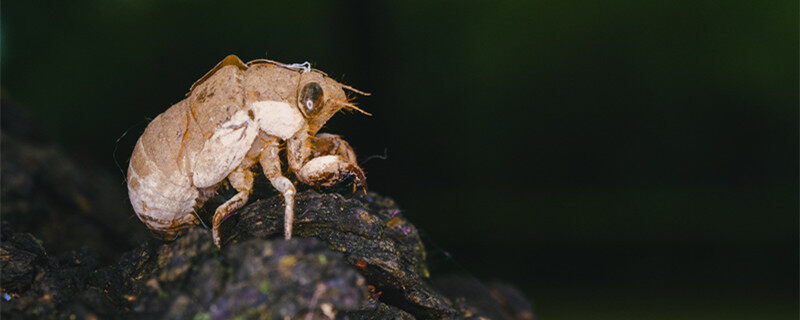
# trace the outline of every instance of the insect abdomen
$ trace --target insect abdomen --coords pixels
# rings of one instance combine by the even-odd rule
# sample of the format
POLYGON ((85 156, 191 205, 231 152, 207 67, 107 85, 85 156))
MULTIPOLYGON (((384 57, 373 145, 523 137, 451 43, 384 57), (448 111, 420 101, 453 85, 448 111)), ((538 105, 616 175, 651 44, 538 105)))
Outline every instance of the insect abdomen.
POLYGON ((128 171, 128 186, 130 199, 137 216, 150 228, 156 231, 163 231, 179 227, 177 223, 194 209, 199 193, 192 185, 190 175, 182 168, 184 158, 193 153, 197 154, 197 144, 192 141, 192 137, 187 135, 190 123, 185 118, 186 104, 182 102, 172 107, 152 121, 137 142, 132 155, 128 171))
POLYGON ((251 145, 258 128, 253 125, 243 125, 251 122, 243 104, 242 71, 234 66, 223 66, 201 84, 194 85, 190 95, 155 118, 147 127, 137 143, 130 161, 128 176, 129 197, 138 217, 151 229, 164 233, 188 226, 192 212, 202 201, 198 188, 212 188, 225 178, 238 164, 251 145), (234 143, 208 144, 226 140, 214 139, 231 124, 243 123, 242 129, 248 133, 234 143), (226 162, 230 155, 237 155, 226 162))

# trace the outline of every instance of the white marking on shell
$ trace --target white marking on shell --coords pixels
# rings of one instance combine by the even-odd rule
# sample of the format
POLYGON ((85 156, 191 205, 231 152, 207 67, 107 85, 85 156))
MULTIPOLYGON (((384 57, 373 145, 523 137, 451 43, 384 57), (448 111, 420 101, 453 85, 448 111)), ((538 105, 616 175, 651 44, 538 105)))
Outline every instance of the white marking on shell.
POLYGON ((279 101, 261 101, 248 104, 250 108, 254 113, 255 118, 261 129, 268 134, 279 137, 284 140, 287 140, 300 130, 305 127, 306 123, 302 114, 294 107, 285 102, 279 101))
POLYGON ((204 144, 203 150, 198 154, 193 171, 193 183, 195 187, 204 188, 214 185, 223 180, 242 162, 258 133, 258 127, 250 120, 247 110, 240 110, 233 115, 231 119, 221 124, 214 132, 210 139, 204 144))
POLYGON ((334 172, 338 170, 340 165, 342 161, 340 157, 336 155, 329 155, 325 156, 322 156, 312 159, 303 166, 300 171, 299 175, 306 177, 312 177, 320 174, 326 172, 334 172))
POLYGON ((140 176, 132 167, 128 179, 135 179, 139 184, 138 188, 132 188, 131 184, 128 184, 129 197, 134 209, 138 216, 152 228, 160 227, 165 228, 170 226, 172 220, 179 218, 192 211, 199 195, 198 190, 190 186, 180 187, 166 181, 157 171, 145 177, 140 176), (154 221, 144 221, 141 216, 146 216, 161 221, 166 221, 164 226, 154 221))
POLYGON ((142 150, 141 154, 145 161, 144 165, 148 166, 151 172, 157 173, 161 178, 154 181, 171 184, 178 187, 184 187, 192 185, 189 177, 178 171, 174 171, 167 177, 164 176, 165 174, 151 158, 149 154, 145 150, 143 143, 141 138, 138 142, 140 150, 142 150))
MULTIPOLYGON (((133 169, 128 179, 136 179, 140 185, 142 190, 140 192, 148 193, 150 198, 154 199, 154 201, 175 202, 192 202, 198 195, 195 189, 191 185, 183 186, 179 186, 169 183, 161 176, 157 174, 152 174, 148 176, 144 177, 139 176, 133 169)), ((152 206, 149 202, 147 206, 152 206)))

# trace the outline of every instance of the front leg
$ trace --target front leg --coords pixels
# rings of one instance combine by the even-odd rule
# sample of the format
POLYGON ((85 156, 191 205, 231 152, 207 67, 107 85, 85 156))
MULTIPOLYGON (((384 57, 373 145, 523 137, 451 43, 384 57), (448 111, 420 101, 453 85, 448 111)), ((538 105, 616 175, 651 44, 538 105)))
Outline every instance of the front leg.
POLYGON ((259 160, 266 178, 271 182, 272 186, 284 196, 284 204, 285 208, 284 217, 284 233, 285 239, 290 239, 292 235, 292 229, 294 217, 294 196, 296 193, 295 185, 288 179, 282 175, 279 156, 279 141, 277 137, 269 137, 264 140, 266 143, 263 151, 260 156, 259 160))
POLYGON ((363 172, 356 162, 355 154, 350 146, 338 136, 330 134, 320 134, 311 139, 306 132, 301 132, 287 142, 289 163, 291 168, 295 173, 300 181, 311 186, 331 187, 345 180, 352 179, 355 186, 366 186, 366 181, 363 172))
POLYGON ((357 166, 356 157, 355 153, 349 144, 338 135, 326 133, 318 133, 313 140, 313 156, 317 157, 325 155, 339 155, 346 161, 357 166))

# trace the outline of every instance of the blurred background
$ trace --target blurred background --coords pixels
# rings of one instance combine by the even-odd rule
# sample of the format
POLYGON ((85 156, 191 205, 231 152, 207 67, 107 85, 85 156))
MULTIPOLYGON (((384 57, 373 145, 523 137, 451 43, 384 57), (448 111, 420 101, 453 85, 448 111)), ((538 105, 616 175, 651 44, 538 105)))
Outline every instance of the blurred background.
POLYGON ((373 94, 357 100, 373 117, 352 113, 337 114, 324 131, 344 135, 363 160, 372 155, 388 155, 364 164, 371 190, 395 198, 427 238, 433 272, 465 271, 482 280, 498 279, 515 284, 528 295, 541 319, 797 319, 798 306, 798 5, 796 1, 630 1, 354 2, 251 3, 147 0, 141 1, 2 1, 2 94, 20 105, 59 144, 84 163, 117 175, 123 191, 123 178, 112 159, 116 141, 124 132, 116 155, 124 169, 136 139, 148 121, 182 98, 191 84, 228 54, 235 53, 245 61, 263 57, 289 63, 308 61, 342 82, 373 94))

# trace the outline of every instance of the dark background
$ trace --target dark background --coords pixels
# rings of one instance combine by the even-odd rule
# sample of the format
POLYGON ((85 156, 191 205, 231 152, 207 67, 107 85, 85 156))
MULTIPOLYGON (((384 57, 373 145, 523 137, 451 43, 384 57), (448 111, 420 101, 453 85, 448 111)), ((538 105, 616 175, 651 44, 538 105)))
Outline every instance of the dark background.
POLYGON ((374 94, 358 101, 373 117, 350 113, 336 115, 324 131, 342 134, 363 158, 387 151, 388 160, 371 160, 364 165, 372 190, 395 198, 428 239, 435 274, 461 269, 482 280, 499 279, 517 284, 533 301, 542 319, 796 319, 798 307, 798 8, 797 1, 602 1, 383 2, 237 3, 150 0, 146 1, 2 1, 2 85, 4 94, 26 108, 52 138, 88 165, 116 173, 112 155, 117 138, 128 129, 117 154, 123 166, 147 121, 181 99, 191 84, 231 52, 246 60, 266 57, 288 63, 308 61, 343 82, 374 94))

